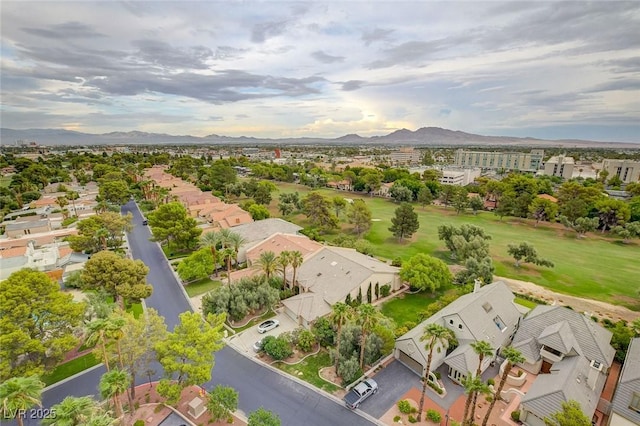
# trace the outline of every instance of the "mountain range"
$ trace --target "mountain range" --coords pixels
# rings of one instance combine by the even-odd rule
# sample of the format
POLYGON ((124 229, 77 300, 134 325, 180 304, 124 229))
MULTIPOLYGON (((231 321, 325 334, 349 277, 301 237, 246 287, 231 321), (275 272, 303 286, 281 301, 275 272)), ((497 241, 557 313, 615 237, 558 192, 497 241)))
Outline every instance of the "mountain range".
POLYGON ((408 145, 419 146, 511 146, 580 148, 595 147, 620 148, 640 148, 640 144, 613 142, 602 142, 582 140, 546 140, 531 138, 521 138, 502 136, 486 136, 434 127, 424 127, 413 131, 403 128, 386 135, 365 137, 355 134, 350 134, 335 138, 285 138, 281 139, 259 138, 242 136, 238 137, 222 136, 213 134, 202 137, 187 135, 173 135, 161 133, 151 133, 136 131, 93 134, 61 129, 30 129, 18 130, 6 128, 0 128, 0 146, 18 145, 21 141, 26 143, 35 142, 40 145, 51 146, 69 145, 75 146, 109 144, 114 145, 146 144, 197 145, 205 144, 222 145, 303 145, 307 144, 340 145, 375 145, 398 146, 408 145))

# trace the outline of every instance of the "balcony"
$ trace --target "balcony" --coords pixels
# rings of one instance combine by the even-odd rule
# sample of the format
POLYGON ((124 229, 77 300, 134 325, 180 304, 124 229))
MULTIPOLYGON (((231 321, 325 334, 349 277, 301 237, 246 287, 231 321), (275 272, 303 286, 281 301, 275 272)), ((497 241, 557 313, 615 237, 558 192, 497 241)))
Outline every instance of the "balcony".
POLYGON ((552 363, 558 362, 562 360, 564 358, 564 354, 554 349, 547 346, 543 345, 540 350, 540 355, 548 360, 552 363))

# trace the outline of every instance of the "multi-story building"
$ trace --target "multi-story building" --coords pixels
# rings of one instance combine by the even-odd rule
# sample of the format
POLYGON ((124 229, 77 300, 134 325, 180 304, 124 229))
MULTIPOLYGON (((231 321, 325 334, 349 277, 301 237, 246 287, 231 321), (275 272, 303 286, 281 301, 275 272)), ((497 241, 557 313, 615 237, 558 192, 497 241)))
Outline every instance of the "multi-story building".
POLYGON ((566 157, 562 155, 558 156, 554 156, 547 160, 544 166, 544 175, 551 176, 557 176, 566 179, 572 178, 575 163, 573 157, 566 157))
POLYGON ((640 180, 640 161, 635 161, 624 159, 604 159, 602 165, 602 170, 607 170, 609 179, 615 176, 619 177, 624 183, 639 182, 640 180))
POLYGON ((460 149, 455 152, 454 162, 457 167, 479 167, 483 169, 496 170, 509 170, 535 172, 540 168, 544 154, 544 150, 535 149, 528 153, 516 152, 499 152, 469 151, 460 149))
POLYGON ((473 182, 476 178, 480 177, 481 173, 481 168, 470 168, 468 169, 462 169, 458 170, 450 169, 443 169, 442 174, 438 181, 442 184, 449 185, 465 186, 473 182))
POLYGON ((389 156, 391 163, 395 165, 415 165, 421 163, 424 155, 422 151, 416 150, 412 147, 404 147, 390 153, 389 156))

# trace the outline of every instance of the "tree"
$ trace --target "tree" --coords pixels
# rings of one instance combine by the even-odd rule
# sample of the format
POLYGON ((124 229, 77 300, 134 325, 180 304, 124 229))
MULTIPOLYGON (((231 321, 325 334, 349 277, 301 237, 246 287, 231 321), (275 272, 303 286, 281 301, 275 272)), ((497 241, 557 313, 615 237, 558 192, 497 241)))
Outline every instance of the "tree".
POLYGON ((518 245, 512 244, 508 244, 508 254, 512 256, 515 260, 515 266, 519 267, 522 260, 528 263, 532 263, 540 266, 553 267, 554 265, 551 261, 541 258, 539 258, 536 250, 533 245, 526 242, 523 242, 518 245))
POLYGON ((451 283, 452 277, 451 273, 445 263, 438 259, 422 253, 418 253, 403 264, 400 271, 400 277, 405 281, 409 283, 411 287, 424 291, 429 291, 433 293, 440 288, 446 286, 451 283))
POLYGON ((334 214, 330 211, 330 202, 323 196, 316 192, 311 192, 303 199, 303 211, 313 226, 316 226, 323 230, 328 230, 338 228, 338 220, 334 214))
POLYGON ((208 396, 207 405, 208 410, 211 415, 211 419, 213 422, 224 421, 229 421, 232 417, 232 413, 237 410, 238 402, 238 392, 231 387, 220 385, 218 385, 212 389, 208 396))
POLYGON ((6 380, 0 385, 0 408, 1 418, 15 418, 19 426, 23 426, 23 418, 22 413, 34 406, 41 406, 41 395, 44 388, 44 383, 36 376, 30 376, 28 377, 13 377, 6 380))
POLYGON ((469 200, 469 206, 472 210, 474 214, 475 215, 476 215, 478 211, 484 209, 484 203, 481 197, 477 196, 472 196, 469 200))
POLYGON ((268 281, 271 276, 277 269, 277 258, 275 254, 271 251, 261 252, 258 262, 259 265, 262 269, 266 276, 268 281))
POLYGON ((78 234, 67 237, 71 248, 76 251, 91 253, 109 249, 115 250, 121 247, 124 242, 124 233, 130 231, 132 227, 131 223, 132 217, 131 213, 123 216, 118 213, 107 211, 80 221, 77 224, 78 234))
POLYGON ((231 231, 226 235, 224 239, 224 243, 225 247, 228 247, 232 249, 234 253, 233 262, 234 260, 235 265, 238 265, 238 256, 240 248, 246 241, 244 237, 240 234, 236 232, 231 231))
POLYGON ((358 323, 361 327, 360 361, 360 368, 364 370, 364 358, 368 334, 377 326, 380 319, 380 314, 372 304, 362 304, 357 307, 357 319, 358 323))
POLYGON ((419 224, 418 217, 410 203, 404 203, 395 210, 395 216, 391 219, 392 225, 389 229, 393 234, 393 235, 401 240, 406 237, 411 237, 419 228, 419 224))
POLYGON ((615 227, 617 225, 623 225, 630 219, 631 212, 628 204, 623 201, 614 199, 607 198, 596 203, 595 208, 597 209, 599 218, 602 225, 602 231, 603 233, 608 229, 615 227))
POLYGON ((499 217, 501 221, 504 216, 509 216, 513 214, 515 207, 515 198, 510 194, 504 194, 500 199, 495 209, 494 208, 494 213, 499 217))
POLYGON ((389 190, 389 194, 397 203, 410 202, 413 200, 413 192, 408 188, 396 182, 391 187, 389 190))
POLYGON ((152 286, 145 281, 149 270, 147 266, 140 260, 133 260, 124 258, 117 254, 109 251, 103 251, 94 255, 86 262, 85 267, 82 273, 82 280, 87 289, 104 289, 119 302, 120 306, 124 309, 125 300, 138 300, 146 298, 150 296, 153 290, 152 286))
POLYGON ((214 272, 215 265, 209 248, 203 248, 196 251, 180 262, 177 267, 177 272, 181 279, 186 282, 193 281, 199 279, 206 278, 214 272))
POLYGON ((59 285, 43 272, 27 269, 23 269, 11 274, 6 280, 0 281, 0 380, 6 380, 11 377, 37 375, 42 374, 49 366, 57 364, 65 354, 76 346, 78 341, 74 333, 84 316, 85 304, 73 302, 73 295, 62 293, 59 285))
POLYGON ((204 248, 206 247, 210 249, 213 262, 214 266, 214 270, 216 270, 218 261, 217 247, 221 242, 221 237, 219 233, 211 231, 213 232, 208 232, 200 236, 199 243, 199 247, 204 248))
POLYGON ((417 200, 421 205, 424 211, 425 206, 430 204, 433 200, 433 195, 431 191, 428 187, 424 186, 419 190, 417 197, 417 200))
POLYGON ((354 225, 353 231, 360 237, 364 232, 368 231, 371 226, 372 220, 372 216, 371 212, 363 199, 355 199, 351 205, 348 212, 347 216, 349 223, 354 225))
POLYGON ((227 269, 227 276, 228 284, 231 285, 231 282, 232 262, 236 255, 235 251, 231 248, 223 248, 220 253, 220 257, 226 265, 227 269))
POLYGON ((256 221, 265 219, 270 217, 270 213, 268 209, 264 205, 258 204, 251 204, 253 205, 249 206, 247 210, 250 214, 252 218, 252 219, 256 221))
POLYGON ((186 208, 180 202, 171 202, 160 206, 157 210, 148 214, 147 218, 155 239, 166 243, 171 248, 179 250, 187 250, 196 246, 198 238, 202 231, 197 225, 196 219, 188 216, 186 208))
POLYGON ((599 223, 599 219, 595 218, 579 217, 574 222, 570 222, 566 216, 560 216, 559 219, 562 224, 566 227, 575 230, 578 238, 583 238, 587 232, 592 232, 598 227, 599 223))
MULTIPOLYGON (((116 418, 120 418, 123 414, 122 404, 119 397, 126 391, 130 385, 130 377, 126 371, 118 369, 113 369, 103 374, 99 383, 99 389, 100 393, 103 398, 112 399, 114 407, 116 418)), ((129 407, 130 410, 133 410, 133 407, 129 407)))
POLYGON ((277 337, 271 336, 265 337, 262 343, 262 347, 265 352, 266 353, 275 360, 282 360, 289 357, 293 354, 292 346, 288 338, 282 335, 277 337))
POLYGON ((223 333, 223 325, 226 318, 226 314, 208 314, 205 321, 198 312, 185 312, 179 315, 180 321, 164 340, 158 342, 155 347, 159 362, 163 368, 165 375, 164 384, 175 377, 175 383, 170 385, 169 389, 182 389, 187 386, 204 383, 211 380, 211 371, 214 364, 214 352, 220 350, 224 345, 222 341, 223 333))
POLYGON ((438 324, 431 323, 425 326, 423 334, 420 339, 422 341, 426 341, 425 347, 428 351, 428 353, 425 376, 423 378, 423 385, 419 405, 417 419, 420 423, 423 410, 426 391, 430 375, 431 364, 434 350, 438 343, 446 349, 447 346, 455 341, 455 337, 452 331, 438 324))
POLYGON ((458 272, 455 276, 454 280, 456 283, 461 285, 473 283, 476 279, 480 279, 485 284, 493 283, 493 277, 495 270, 491 258, 488 256, 479 260, 473 257, 469 258, 465 261, 465 269, 458 272))
POLYGON ((468 207, 469 203, 468 197, 467 195, 468 193, 466 189, 461 187, 456 187, 456 190, 452 198, 452 203, 455 209, 457 214, 462 213, 468 207))
POLYGON ((444 204, 445 208, 449 205, 458 191, 458 187, 453 185, 443 185, 441 189, 440 196, 441 202, 444 204))
POLYGON ((463 261, 469 258, 481 259, 489 256, 489 241, 492 237, 485 234, 484 229, 476 226, 464 224, 458 228, 449 224, 438 226, 438 233, 439 239, 444 241, 447 247, 451 252, 451 258, 463 261))
POLYGON ((99 188, 99 197, 100 199, 119 206, 127 203, 131 197, 131 193, 127 182, 123 180, 108 180, 100 183, 99 188))
POLYGON ((565 216, 569 222, 573 223, 579 218, 587 216, 589 212, 593 209, 598 199, 602 198, 602 188, 599 184, 598 186, 586 187, 575 181, 564 182, 559 188, 557 196, 558 200, 559 214, 565 216))
POLYGON ((544 198, 536 197, 529 207, 529 212, 532 217, 536 220, 536 226, 541 221, 553 221, 558 213, 558 208, 556 203, 544 198))
POLYGON ((336 345, 335 368, 337 375, 340 358, 340 343, 343 325, 353 316, 353 309, 348 305, 342 302, 336 302, 332 307, 332 311, 328 319, 335 325, 337 329, 336 340, 336 345))
POLYGON ((69 203, 68 199, 64 196, 60 196, 56 198, 56 202, 62 211, 64 218, 66 219, 68 215, 68 210, 64 209, 69 203))
MULTIPOLYGON (((475 412, 478 395, 484 390, 484 384, 481 380, 482 364, 485 358, 493 355, 493 349, 490 343, 482 340, 471 343, 471 346, 476 354, 478 355, 478 366, 475 373, 475 378, 481 381, 481 387, 476 389, 471 397, 472 397, 472 407, 469 420, 471 420, 472 423, 475 416, 475 412)), ((463 420, 466 420, 466 414, 463 420)))
POLYGON ((545 418, 544 421, 546 426, 589 426, 592 424, 590 419, 584 414, 579 403, 574 400, 570 400, 562 403, 562 409, 556 413, 552 414, 551 418, 545 418))
POLYGON ((478 375, 469 374, 463 379, 462 383, 465 389, 465 393, 467 394, 463 416, 462 425, 473 425, 473 419, 475 415, 476 404, 473 401, 476 396, 480 393, 484 393, 488 391, 488 387, 487 386, 478 375))
POLYGON ((212 189, 216 191, 223 191, 226 187, 226 185, 235 183, 237 179, 237 174, 234 168, 226 162, 221 160, 214 162, 208 170, 209 183, 212 189))
POLYGON ((297 275, 297 270, 302 264, 304 260, 303 256, 301 252, 296 250, 297 251, 294 251, 290 252, 290 263, 293 270, 292 273, 292 286, 296 286, 297 284, 297 279, 296 281, 297 275))
POLYGON ((73 209, 73 216, 77 217, 77 212, 75 204, 75 200, 79 199, 79 193, 75 191, 69 190, 70 191, 66 191, 66 198, 71 201, 73 209))
POLYGON ((507 362, 503 372, 498 386, 496 390, 495 395, 490 404, 481 426, 486 426, 490 415, 494 407, 497 400, 501 398, 501 394, 509 374, 514 365, 520 363, 524 363, 526 360, 520 351, 510 346, 502 350, 501 355, 505 358, 507 362))
POLYGON ((335 212, 335 216, 338 218, 340 217, 340 213, 347 207, 347 202, 344 197, 338 196, 332 198, 331 203, 333 207, 335 212))
POLYGON ((640 237, 640 222, 636 221, 637 222, 629 222, 622 226, 617 226, 612 229, 612 232, 622 238, 624 243, 628 243, 630 239, 640 237))
POLYGON ((104 414, 102 409, 96 400, 89 396, 77 397, 71 396, 67 396, 63 401, 51 407, 51 411, 55 413, 55 417, 46 418, 42 419, 41 424, 45 426, 84 426, 93 418, 99 414, 104 414))
POLYGON ((248 420, 247 426, 280 426, 281 424, 280 418, 274 413, 265 409, 261 407, 259 409, 253 412, 249 415, 248 420))
POLYGON ((276 189, 275 185, 270 182, 263 181, 259 183, 252 197, 257 204, 265 205, 269 205, 272 199, 271 192, 276 189))

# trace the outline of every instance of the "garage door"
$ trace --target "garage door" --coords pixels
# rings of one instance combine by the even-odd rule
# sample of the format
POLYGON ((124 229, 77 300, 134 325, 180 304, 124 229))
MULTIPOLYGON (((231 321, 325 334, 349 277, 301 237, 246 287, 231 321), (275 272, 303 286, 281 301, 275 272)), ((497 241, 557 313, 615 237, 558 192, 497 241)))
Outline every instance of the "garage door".
POLYGON ((420 376, 422 376, 423 368, 422 364, 417 361, 401 350, 399 350, 399 361, 420 376))

